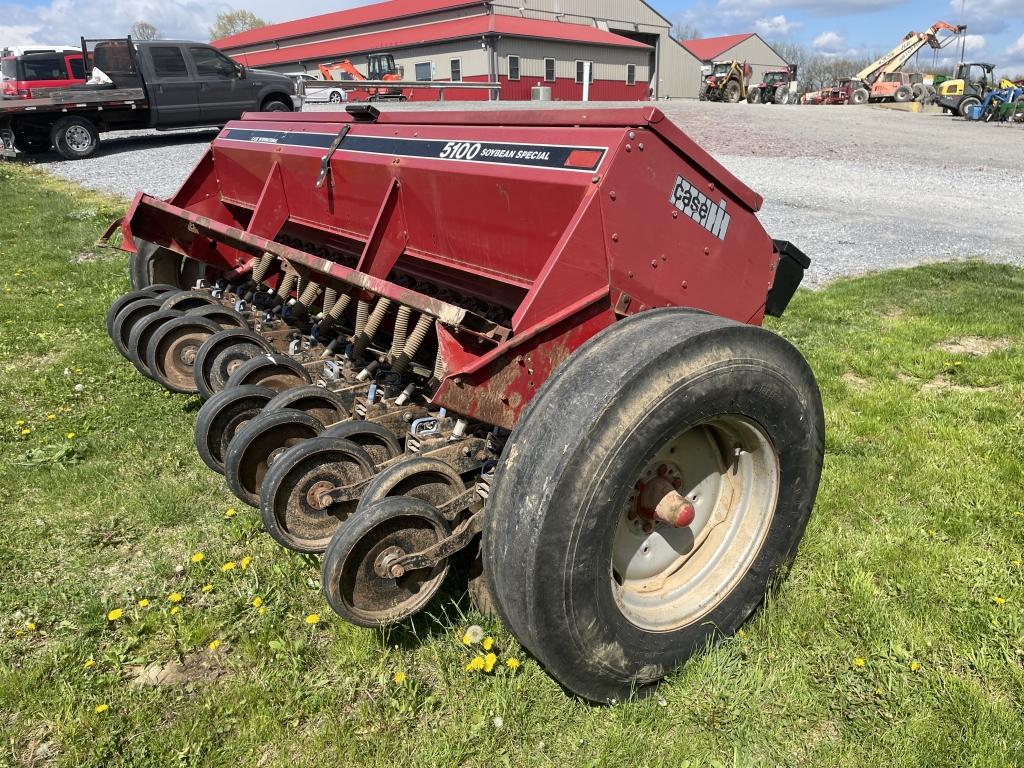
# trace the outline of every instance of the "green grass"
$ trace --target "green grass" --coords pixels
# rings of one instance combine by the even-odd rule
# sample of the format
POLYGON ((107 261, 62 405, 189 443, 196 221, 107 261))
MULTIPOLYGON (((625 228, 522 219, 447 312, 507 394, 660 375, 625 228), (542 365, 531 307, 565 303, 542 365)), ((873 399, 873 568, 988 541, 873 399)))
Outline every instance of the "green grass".
POLYGON ((679 669, 654 697, 638 703, 596 708, 567 697, 498 623, 473 614, 457 587, 413 625, 386 633, 357 629, 333 617, 320 597, 316 560, 288 554, 261 532, 257 513, 237 503, 195 454, 191 435, 198 401, 166 394, 117 355, 104 332, 103 317, 109 302, 128 287, 123 257, 75 262, 124 203, 83 192, 23 166, 0 165, 0 286, 0 678, 0 764, 89 766, 526 765, 688 766, 735 765, 879 766, 1024 765, 1024 472, 1024 271, 975 263, 924 268, 839 283, 820 293, 801 292, 776 328, 804 351, 820 380, 828 423, 826 466, 814 515, 789 576, 744 631, 679 669), (481 622, 496 639, 501 658, 518 656, 524 665, 488 676, 463 669, 470 656, 458 638, 471 622, 481 622), (186 681, 163 687, 132 684, 140 666, 177 660, 186 664, 186 681), (1012 342, 983 356, 943 351, 937 343, 968 336, 1012 342), (251 566, 222 573, 221 563, 252 557, 251 566), (175 616, 166 597, 175 590, 185 596, 175 616), (115 623, 105 617, 115 607, 125 612, 115 623))

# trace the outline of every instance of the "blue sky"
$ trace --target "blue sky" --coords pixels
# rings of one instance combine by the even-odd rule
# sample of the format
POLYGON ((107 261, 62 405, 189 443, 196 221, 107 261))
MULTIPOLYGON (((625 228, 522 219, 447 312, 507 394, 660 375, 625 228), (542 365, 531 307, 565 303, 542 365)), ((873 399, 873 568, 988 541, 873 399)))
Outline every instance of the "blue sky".
MULTIPOLYGON (((755 31, 767 39, 791 39, 830 55, 888 51, 909 30, 923 30, 936 20, 968 24, 967 59, 993 61, 1004 74, 1024 73, 1024 0, 648 0, 666 17, 690 22, 706 36, 755 31)), ((289 4, 274 0, 63 0, 0 0, 0 44, 43 43, 64 44, 77 42, 79 34, 96 37, 124 34, 133 22, 142 18, 156 25, 165 37, 206 38, 208 26, 218 12, 234 8, 248 8, 269 21, 282 21, 300 14, 309 15, 359 4, 345 0, 306 0, 301 4, 289 4)), ((925 69, 930 61, 930 54, 920 60, 925 69)))

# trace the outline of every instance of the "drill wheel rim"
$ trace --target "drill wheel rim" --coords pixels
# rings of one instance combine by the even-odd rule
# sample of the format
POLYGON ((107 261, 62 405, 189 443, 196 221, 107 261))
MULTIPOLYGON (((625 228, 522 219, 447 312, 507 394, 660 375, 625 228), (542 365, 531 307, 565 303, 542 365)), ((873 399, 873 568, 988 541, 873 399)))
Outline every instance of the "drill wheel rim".
POLYGON ((193 373, 196 356, 199 348, 204 342, 218 331, 220 327, 215 321, 204 317, 194 316, 187 314, 161 326, 151 337, 146 347, 146 363, 155 380, 170 391, 185 394, 197 394, 197 389, 193 373))
POLYGON ((754 422, 739 415, 723 415, 689 430, 662 446, 639 474, 636 485, 626 497, 614 535, 610 561, 612 594, 620 611, 632 624, 650 631, 668 631, 691 624, 716 607, 752 567, 771 525, 779 492, 778 458, 768 435, 754 422), (650 520, 637 513, 644 503, 643 489, 660 475, 691 505, 693 521, 679 528, 660 520, 650 520))
POLYGON ((334 499, 325 503, 324 496, 334 488, 354 484, 372 477, 375 470, 371 457, 356 444, 346 440, 321 435, 289 449, 268 471, 260 490, 260 514, 267 532, 281 545, 293 551, 305 553, 322 553, 339 527, 356 512, 359 499, 334 499))
POLYGON ((193 371, 198 392, 205 401, 224 389, 232 373, 245 362, 253 358, 271 351, 272 347, 266 339, 250 331, 233 328, 228 328, 220 331, 205 341, 198 351, 193 371))
POLYGON ((154 378, 145 360, 145 354, 150 340, 162 325, 184 315, 183 311, 162 309, 138 321, 132 329, 127 347, 129 360, 141 374, 150 379, 154 378))
POLYGON ((157 298, 144 297, 135 299, 123 305, 114 319, 112 325, 111 337, 115 347, 119 353, 129 360, 128 344, 132 330, 137 323, 146 317, 160 310, 161 301, 157 298))
POLYGON ((276 393, 268 388, 251 385, 250 386, 231 388, 218 393, 205 402, 198 414, 195 427, 195 444, 200 457, 209 468, 223 475, 225 471, 224 459, 234 435, 262 413, 266 405, 276 393))
POLYGON ((380 627, 407 619, 423 610, 441 588, 450 569, 446 558, 432 568, 409 571, 396 578, 382 576, 380 570, 388 555, 409 554, 426 549, 450 535, 450 528, 440 513, 427 502, 409 497, 389 497, 362 511, 340 527, 328 546, 322 564, 322 581, 325 597, 333 610, 349 622, 363 627, 380 627))

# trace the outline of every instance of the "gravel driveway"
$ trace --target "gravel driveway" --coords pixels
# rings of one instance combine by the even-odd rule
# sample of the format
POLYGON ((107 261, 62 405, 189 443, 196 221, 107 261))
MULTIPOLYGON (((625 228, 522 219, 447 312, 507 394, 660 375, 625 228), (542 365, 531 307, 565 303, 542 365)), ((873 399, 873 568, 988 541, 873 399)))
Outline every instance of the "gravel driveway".
MULTIPOLYGON (((761 220, 772 237, 790 239, 814 259, 804 285, 818 286, 840 277, 924 263, 976 257, 1024 266, 1024 173, 1021 162, 1024 126, 971 124, 939 115, 902 112, 876 108, 737 105, 684 101, 657 105, 725 166, 764 197, 761 220)), ((216 132, 204 130, 169 133, 145 132, 107 134, 97 158, 67 163, 54 157, 46 164, 50 172, 92 188, 130 198, 138 188, 163 197, 175 192, 216 132)), ((529 103, 504 103, 502 107, 527 108, 529 103)))

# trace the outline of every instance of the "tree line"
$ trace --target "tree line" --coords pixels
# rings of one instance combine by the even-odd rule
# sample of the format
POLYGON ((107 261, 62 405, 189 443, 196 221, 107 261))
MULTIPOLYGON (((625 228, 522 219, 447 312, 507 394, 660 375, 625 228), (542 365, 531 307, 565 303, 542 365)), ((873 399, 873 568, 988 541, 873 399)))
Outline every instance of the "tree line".
MULTIPOLYGON (((216 40, 245 31, 265 26, 266 22, 252 12, 243 10, 219 13, 209 30, 210 40, 216 40)), ((134 23, 127 32, 132 38, 138 40, 156 40, 161 39, 162 35, 155 25, 145 20, 139 20, 134 23)))

